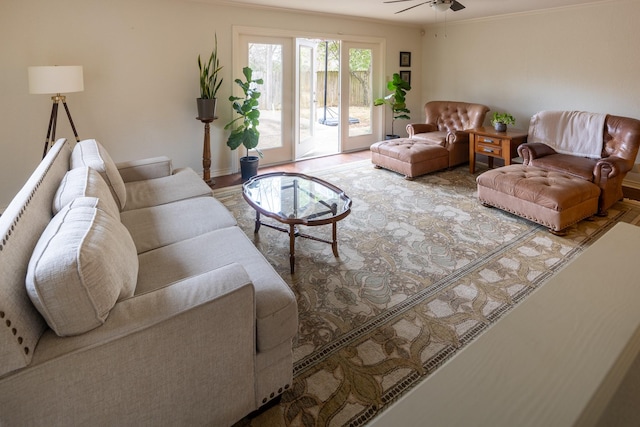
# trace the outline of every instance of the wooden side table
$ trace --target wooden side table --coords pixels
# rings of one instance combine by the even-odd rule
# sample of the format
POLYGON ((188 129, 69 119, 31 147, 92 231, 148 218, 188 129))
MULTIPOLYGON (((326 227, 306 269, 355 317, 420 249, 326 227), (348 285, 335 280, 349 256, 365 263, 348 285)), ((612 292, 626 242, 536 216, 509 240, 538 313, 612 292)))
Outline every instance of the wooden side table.
POLYGON ((203 154, 203 179, 206 183, 210 185, 214 185, 215 181, 211 178, 210 173, 211 161, 210 138, 210 123, 214 121, 218 117, 210 118, 203 118, 197 117, 198 120, 205 124, 204 129, 203 154))
POLYGON ((505 132, 498 132, 492 127, 481 127, 469 130, 470 172, 475 174, 475 160, 476 154, 482 154, 488 156, 488 163, 490 168, 493 168, 493 158, 503 159, 505 166, 511 164, 511 159, 517 156, 517 147, 526 141, 528 132, 520 129, 509 129, 505 132))

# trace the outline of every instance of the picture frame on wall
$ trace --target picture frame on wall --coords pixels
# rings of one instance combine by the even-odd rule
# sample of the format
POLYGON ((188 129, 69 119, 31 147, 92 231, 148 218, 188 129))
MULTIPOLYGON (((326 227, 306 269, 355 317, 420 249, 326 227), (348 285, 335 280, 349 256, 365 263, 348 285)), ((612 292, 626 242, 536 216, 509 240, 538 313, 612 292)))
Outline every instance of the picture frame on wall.
POLYGON ((401 70, 399 73, 402 80, 406 81, 410 86, 411 83, 411 71, 409 71, 401 70))
POLYGON ((400 61, 400 67, 410 67, 411 65, 411 52, 400 52, 400 58, 399 63, 400 61))

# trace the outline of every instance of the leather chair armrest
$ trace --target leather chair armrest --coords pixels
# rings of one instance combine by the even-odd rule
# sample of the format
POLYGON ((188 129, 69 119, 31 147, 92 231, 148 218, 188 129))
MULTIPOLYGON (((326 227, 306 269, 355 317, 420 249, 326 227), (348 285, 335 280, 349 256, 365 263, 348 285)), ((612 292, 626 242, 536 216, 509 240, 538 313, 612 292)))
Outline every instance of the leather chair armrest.
POLYGON ((406 129, 410 139, 416 134, 422 133, 433 132, 438 130, 436 124, 424 123, 426 124, 419 123, 414 124, 407 124, 406 129))
POLYGON ((557 154, 555 150, 549 146, 543 143, 523 143, 517 149, 518 153, 523 160, 523 164, 527 166, 531 160, 553 154, 557 154))
POLYGON ((451 145, 456 143, 459 142, 463 142, 468 141, 469 137, 468 131, 462 131, 454 130, 456 131, 452 131, 448 132, 447 137, 447 145, 451 145))
POLYGON ((615 156, 609 156, 598 161, 594 168, 594 181, 596 184, 602 181, 628 172, 631 168, 628 161, 622 158, 615 156))

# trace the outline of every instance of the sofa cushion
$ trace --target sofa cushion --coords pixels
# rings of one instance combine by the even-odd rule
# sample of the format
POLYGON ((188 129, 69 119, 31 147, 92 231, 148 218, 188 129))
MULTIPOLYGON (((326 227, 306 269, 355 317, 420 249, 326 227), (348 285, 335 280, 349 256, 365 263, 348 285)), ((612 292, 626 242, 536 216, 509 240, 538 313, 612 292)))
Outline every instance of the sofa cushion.
POLYGON ((415 140, 422 141, 438 145, 444 147, 446 146, 448 131, 433 131, 435 132, 420 133, 413 135, 411 139, 415 140))
POLYGON ((565 154, 553 154, 541 157, 530 160, 529 165, 532 166, 569 175, 589 181, 593 181, 594 177, 594 171, 597 160, 565 154))
MULTIPOLYGON (((138 260, 132 239, 125 227, 114 217, 95 207, 82 206, 85 201, 80 198, 62 209, 51 221, 42 234, 34 250, 27 269, 26 282, 27 291, 31 300, 53 331, 60 336, 77 335, 98 327, 105 321, 111 308, 119 300, 133 295, 138 271, 138 260)), ((95 203, 94 198, 86 203, 95 203)))
POLYGON ((296 300, 293 292, 239 227, 228 227, 206 233, 199 236, 147 252, 139 256, 140 266, 136 295, 156 289, 190 277, 210 271, 232 263, 238 263, 245 269, 255 287, 257 345, 258 351, 266 351, 290 340, 297 332, 297 321, 298 317, 296 300))
POLYGON ((198 197, 161 205, 121 212, 121 221, 130 232, 139 254, 170 244, 195 237, 210 231, 236 225, 236 220, 226 208, 214 197, 198 197))
POLYGON ((77 143, 72 152, 71 159, 71 169, 84 166, 91 167, 101 174, 103 178, 109 187, 120 210, 124 209, 127 194, 124 182, 115 164, 108 153, 100 143, 94 139, 87 139, 77 143))
POLYGON ((62 179, 54 197, 52 207, 54 216, 65 206, 78 197, 94 197, 100 199, 102 208, 116 218, 119 218, 119 210, 110 190, 103 178, 97 171, 88 167, 80 167, 68 171, 62 179))
POLYGON ((126 197, 127 203, 125 210, 131 210, 160 205, 190 198, 202 196, 212 196, 213 193, 211 189, 202 179, 199 175, 189 168, 180 168, 175 170, 174 174, 169 176, 139 181, 129 182, 125 184, 127 195, 126 197))

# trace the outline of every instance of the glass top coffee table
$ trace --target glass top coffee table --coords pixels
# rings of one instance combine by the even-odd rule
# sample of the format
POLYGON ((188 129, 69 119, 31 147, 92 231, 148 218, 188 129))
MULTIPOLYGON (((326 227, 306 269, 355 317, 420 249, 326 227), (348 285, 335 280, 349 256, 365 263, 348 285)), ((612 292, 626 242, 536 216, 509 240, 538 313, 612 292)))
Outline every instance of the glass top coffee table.
POLYGON ((288 233, 290 240, 290 271, 294 274, 295 262, 295 237, 301 237, 331 244, 334 256, 338 257, 337 240, 337 222, 349 215, 352 203, 349 197, 339 188, 327 182, 317 178, 297 173, 275 172, 256 176, 243 184, 243 198, 256 210, 255 233, 259 231, 261 225, 288 233), (311 226, 327 225, 332 223, 332 240, 327 240, 301 233, 298 229, 298 225, 311 226), (261 214, 273 219, 287 226, 279 226, 261 221, 261 214))

